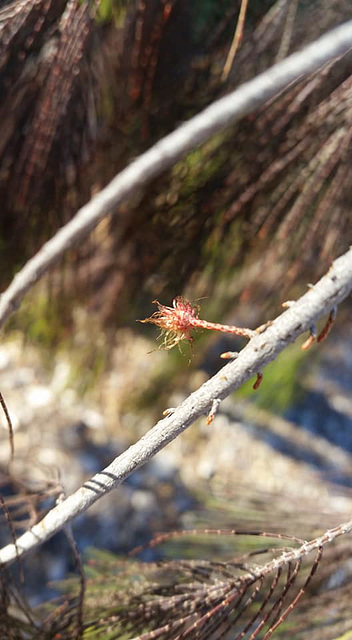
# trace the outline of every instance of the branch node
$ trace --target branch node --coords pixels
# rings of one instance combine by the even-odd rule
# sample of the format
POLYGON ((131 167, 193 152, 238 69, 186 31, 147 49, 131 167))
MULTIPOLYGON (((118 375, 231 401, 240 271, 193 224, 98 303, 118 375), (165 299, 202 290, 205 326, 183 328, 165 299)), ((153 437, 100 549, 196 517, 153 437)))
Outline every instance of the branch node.
POLYGON ((317 329, 315 325, 313 325, 310 329, 310 334, 308 338, 303 344, 301 347, 301 349, 305 351, 309 349, 317 338, 317 329))
POLYGON ((262 334, 268 327, 272 326, 273 322, 274 321, 269 320, 258 327, 256 328, 255 333, 258 334, 262 334))
POLYGON ((220 405, 222 399, 216 398, 212 401, 212 403, 210 411, 207 416, 206 423, 208 427, 213 421, 220 405))
POLYGON ((232 351, 228 351, 220 354, 220 358, 225 359, 234 360, 238 358, 239 354, 239 352, 232 351))
POLYGON ((335 306, 330 312, 328 319, 325 325, 320 333, 317 338, 317 342, 319 343, 325 340, 329 334, 332 328, 336 318, 337 312, 337 307, 335 306))
POLYGON ((253 390, 257 390, 260 386, 262 382, 263 378, 263 376, 262 372, 258 371, 256 375, 257 375, 256 381, 255 382, 253 386, 253 390))
POLYGON ((166 417, 170 416, 175 412, 176 408, 172 407, 165 409, 162 413, 162 415, 166 417))

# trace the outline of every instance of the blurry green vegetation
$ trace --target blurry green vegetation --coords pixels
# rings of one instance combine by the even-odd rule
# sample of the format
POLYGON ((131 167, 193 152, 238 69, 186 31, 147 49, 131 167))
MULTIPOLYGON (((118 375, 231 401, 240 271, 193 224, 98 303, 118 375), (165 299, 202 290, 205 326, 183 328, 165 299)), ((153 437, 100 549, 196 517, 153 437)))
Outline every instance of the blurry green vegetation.
POLYGON ((43 354, 43 357, 47 356, 49 363, 55 350, 68 336, 69 327, 62 322, 63 317, 68 317, 68 311, 73 301, 65 300, 63 296, 51 296, 47 288, 44 286, 28 295, 23 301, 18 311, 10 319, 6 326, 6 332, 10 333, 14 331, 21 333, 25 344, 30 344, 39 348, 43 354))
MULTIPOLYGON (((159 547, 164 557, 171 560, 178 559, 199 560, 210 559, 215 562, 217 561, 222 562, 230 561, 236 554, 253 552, 258 551, 267 545, 274 549, 282 546, 282 540, 268 536, 266 540, 271 540, 263 544, 263 538, 259 536, 241 535, 227 535, 203 533, 198 533, 196 536, 191 534, 172 539, 159 547)), ((296 545, 288 539, 287 547, 296 545)), ((238 513, 233 522, 239 522, 238 513)), ((217 515, 214 509, 213 516, 217 515)), ((219 522, 219 517, 214 521, 219 522)))
POLYGON ((79 395, 84 396, 86 392, 92 390, 99 382, 103 373, 107 370, 109 348, 101 335, 99 338, 91 342, 85 341, 83 345, 73 343, 69 343, 62 345, 63 349, 68 351, 70 355, 70 375, 67 384, 75 389, 79 395))
POLYGON ((97 14, 97 18, 99 22, 108 22, 113 21, 116 26, 121 26, 123 23, 125 17, 127 5, 129 4, 130 0, 100 0, 98 7, 97 14))
POLYGON ((168 398, 175 389, 182 389, 183 382, 187 391, 190 372, 190 361, 192 353, 188 344, 184 344, 180 346, 181 351, 176 347, 169 351, 165 352, 165 358, 160 362, 160 366, 156 367, 148 382, 147 387, 140 392, 137 391, 127 402, 126 407, 132 409, 139 411, 151 410, 157 415, 167 407, 168 398))
POLYGON ((171 173, 170 191, 174 191, 178 192, 180 197, 188 197, 193 194, 196 190, 206 186, 210 180, 214 180, 218 171, 225 168, 225 164, 228 158, 226 146, 224 144, 226 137, 226 133, 220 133, 203 145, 189 153, 184 159, 180 161, 172 168, 171 173))
POLYGON ((44 285, 30 294, 23 302, 17 313, 12 316, 6 327, 7 335, 15 334, 20 335, 23 340, 24 346, 36 347, 45 367, 50 371, 55 364, 55 353, 61 353, 69 355, 70 369, 70 374, 67 384, 75 389, 79 395, 83 395, 94 387, 107 367, 109 348, 106 342, 104 334, 94 319, 86 311, 81 312, 69 297, 60 296, 52 297, 49 291, 44 285))
POLYGON ((253 391, 254 378, 246 382, 236 393, 236 398, 249 398, 261 408, 268 410, 274 413, 282 413, 295 403, 302 393, 301 376, 302 366, 307 357, 307 353, 301 350, 299 344, 296 343, 289 346, 280 354, 276 360, 267 365, 263 371, 263 379, 258 391, 253 391))

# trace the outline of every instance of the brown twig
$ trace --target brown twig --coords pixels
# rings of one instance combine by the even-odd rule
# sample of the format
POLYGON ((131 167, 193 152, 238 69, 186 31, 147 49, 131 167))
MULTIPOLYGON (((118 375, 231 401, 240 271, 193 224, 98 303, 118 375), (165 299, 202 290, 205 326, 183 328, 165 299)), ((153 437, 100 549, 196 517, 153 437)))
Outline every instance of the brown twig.
POLYGON ((235 56, 238 48, 241 42, 243 36, 243 32, 248 4, 248 0, 242 0, 241 3, 240 10, 237 22, 235 31, 229 52, 228 53, 221 78, 224 83, 227 80, 232 67, 235 56))
POLYGON ((10 455, 11 459, 13 458, 14 454, 14 434, 12 422, 3 396, 1 392, 0 393, 0 404, 2 408, 5 415, 8 427, 9 433, 10 451, 10 455))

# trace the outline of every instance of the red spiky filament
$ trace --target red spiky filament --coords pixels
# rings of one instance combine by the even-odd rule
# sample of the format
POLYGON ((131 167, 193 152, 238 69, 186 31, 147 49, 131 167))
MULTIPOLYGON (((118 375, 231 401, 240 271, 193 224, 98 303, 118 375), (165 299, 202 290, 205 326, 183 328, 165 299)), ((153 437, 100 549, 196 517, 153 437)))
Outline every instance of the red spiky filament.
POLYGON ((158 306, 158 310, 152 316, 140 321, 144 323, 152 323, 158 326, 162 329, 163 340, 162 344, 163 348, 168 350, 179 344, 180 341, 185 340, 192 344, 193 340, 192 331, 196 329, 205 329, 223 332, 250 338, 255 335, 255 331, 230 325, 209 322, 199 318, 199 306, 190 304, 192 303, 178 295, 173 301, 173 307, 163 306, 156 300, 152 302, 158 306))

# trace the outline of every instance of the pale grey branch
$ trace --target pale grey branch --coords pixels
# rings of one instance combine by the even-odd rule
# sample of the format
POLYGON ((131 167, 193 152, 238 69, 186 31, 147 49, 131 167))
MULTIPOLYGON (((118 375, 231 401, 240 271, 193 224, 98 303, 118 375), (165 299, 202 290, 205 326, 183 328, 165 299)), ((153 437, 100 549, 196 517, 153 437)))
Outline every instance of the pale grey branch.
POLYGON ((130 447, 107 467, 93 477, 74 493, 50 511, 42 520, 19 538, 16 545, 11 544, 0 550, 0 563, 5 565, 14 561, 16 557, 27 553, 50 537, 79 514, 88 509, 94 502, 120 484, 125 479, 181 433, 197 419, 211 410, 214 399, 223 399, 253 376, 272 360, 290 343, 316 323, 319 318, 328 313, 352 292, 352 249, 335 261, 327 274, 311 289, 283 313, 263 332, 255 336, 233 361, 225 366, 214 376, 193 393, 168 416, 160 421, 136 443, 130 447))
POLYGON ((105 215, 116 212, 117 207, 135 191, 169 168, 186 153, 207 140, 222 129, 245 115, 249 114, 285 88, 292 82, 303 76, 313 72, 332 59, 345 53, 352 47, 352 20, 333 30, 299 52, 292 55, 252 80, 244 84, 227 96, 215 102, 209 107, 160 141, 121 172, 97 195, 81 208, 70 222, 59 230, 25 266, 16 276, 8 288, 0 297, 0 328, 20 303, 23 297, 63 254, 68 249, 88 234, 105 215))

